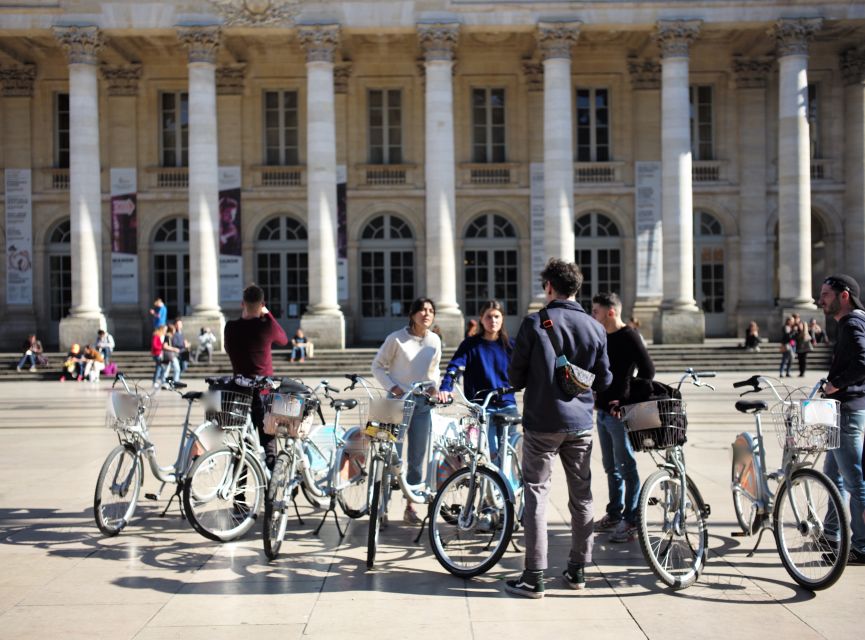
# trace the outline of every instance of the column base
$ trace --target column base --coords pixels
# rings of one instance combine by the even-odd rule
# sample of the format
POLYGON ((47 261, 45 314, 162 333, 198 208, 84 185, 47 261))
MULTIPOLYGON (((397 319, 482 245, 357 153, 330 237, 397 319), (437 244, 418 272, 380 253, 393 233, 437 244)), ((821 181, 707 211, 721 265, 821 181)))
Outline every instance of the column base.
MULTIPOLYGON (((444 313, 438 311, 435 317, 434 325, 438 325, 445 349, 451 353, 455 351, 464 338, 466 329, 464 315, 457 309, 456 311, 450 310, 444 313)), ((443 353, 442 358, 446 363, 449 357, 443 353)))
POLYGON ((773 336, 780 340, 782 333, 782 328, 787 317, 793 314, 798 314, 804 322, 808 323, 811 317, 816 317, 819 323, 823 326, 826 319, 821 309, 819 309, 813 304, 801 303, 797 304, 789 301, 781 301, 780 306, 779 315, 774 316, 776 321, 773 336))
POLYGON ((659 299, 636 300, 629 316, 623 316, 622 320, 626 322, 632 317, 636 318, 640 323, 640 332, 644 339, 648 341, 656 341, 654 333, 654 329, 659 320, 659 315, 661 311, 661 305, 659 299))
POLYGON ((70 316, 61 319, 59 327, 59 347, 61 351, 68 351, 72 344, 77 343, 82 347, 87 344, 94 344, 97 339, 98 330, 107 330, 107 321, 105 316, 101 312, 88 317, 70 316))
POLYGON ((223 336, 226 320, 224 315, 218 311, 214 312, 210 312, 194 314, 182 317, 184 338, 191 343, 193 350, 197 342, 197 338, 202 327, 209 327, 217 338, 217 342, 214 346, 214 351, 223 350, 224 346, 224 341, 223 336))
POLYGON ((32 307, 20 310, 13 307, 7 310, 6 314, 0 317, 0 324, 4 328, 3 333, 0 337, 0 348, 19 353, 26 337, 30 334, 35 334, 45 348, 49 348, 44 335, 40 335, 37 325, 37 320, 32 307))
POLYGON ((739 338, 744 341, 748 326, 752 321, 757 322, 760 336, 764 342, 768 340, 775 341, 780 340, 782 323, 778 318, 778 310, 775 305, 751 302, 741 302, 736 310, 735 321, 736 330, 735 337, 739 338))
POLYGON ((702 311, 690 311, 662 308, 655 321, 654 328, 654 343, 659 344, 699 344, 704 342, 705 336, 705 326, 704 315, 702 311))
POLYGON ((316 348, 345 349, 345 317, 339 310, 335 313, 308 313, 303 315, 301 319, 301 326, 305 334, 316 348))
POLYGON ((111 311, 111 315, 107 317, 108 330, 115 339, 116 348, 122 350, 132 350, 145 349, 149 350, 150 346, 152 323, 151 316, 143 314, 139 308, 119 308, 113 307, 111 311))

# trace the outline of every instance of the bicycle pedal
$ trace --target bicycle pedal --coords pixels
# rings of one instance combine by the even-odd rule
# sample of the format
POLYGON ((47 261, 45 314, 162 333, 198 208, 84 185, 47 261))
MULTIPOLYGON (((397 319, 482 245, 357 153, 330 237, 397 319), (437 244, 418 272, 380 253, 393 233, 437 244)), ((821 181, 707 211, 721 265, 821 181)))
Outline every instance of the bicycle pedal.
POLYGON ((704 519, 709 517, 711 514, 711 506, 708 504, 703 504, 702 516, 704 519))
POLYGON ((741 531, 735 531, 730 533, 731 537, 748 537, 749 534, 746 533, 741 531))
POLYGON ((160 500, 159 499, 159 495, 154 493, 145 493, 145 498, 149 500, 156 501, 160 500))

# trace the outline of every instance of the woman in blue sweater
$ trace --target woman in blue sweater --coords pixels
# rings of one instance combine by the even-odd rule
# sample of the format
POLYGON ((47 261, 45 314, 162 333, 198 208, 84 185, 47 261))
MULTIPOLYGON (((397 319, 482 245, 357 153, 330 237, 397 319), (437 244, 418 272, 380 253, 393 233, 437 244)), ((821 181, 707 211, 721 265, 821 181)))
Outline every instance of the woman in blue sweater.
MULTIPOLYGON (((475 399, 476 394, 480 391, 509 386, 508 369, 510 358, 514 343, 508 336, 504 324, 503 306, 499 301, 491 300, 484 303, 479 310, 481 330, 477 335, 468 337, 462 341, 447 367, 447 372, 443 378, 438 396, 441 401, 450 400, 455 378, 460 368, 464 368, 463 381, 464 392, 468 399, 475 399)), ((492 400, 488 412, 514 415, 518 415, 515 398, 512 393, 492 400)), ((489 424, 489 445, 492 458, 496 458, 503 429, 498 425, 489 424)))

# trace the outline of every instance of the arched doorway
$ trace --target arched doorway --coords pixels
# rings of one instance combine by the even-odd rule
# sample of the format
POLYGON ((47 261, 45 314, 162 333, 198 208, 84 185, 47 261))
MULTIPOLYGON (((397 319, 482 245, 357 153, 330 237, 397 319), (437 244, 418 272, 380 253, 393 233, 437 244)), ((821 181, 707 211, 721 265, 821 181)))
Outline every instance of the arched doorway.
POLYGON ((292 336, 300 324, 300 318, 306 310, 309 301, 308 278, 308 237, 307 230, 301 222, 289 216, 277 216, 268 220, 261 228, 257 236, 255 248, 256 283, 264 289, 266 304, 288 334, 292 336))
POLYGON ((584 214, 577 218, 574 225, 575 241, 575 261, 582 271, 584 280, 577 298, 587 312, 591 310, 591 301, 593 296, 601 292, 610 292, 622 295, 622 269, 621 262, 622 248, 621 233, 615 222, 605 214, 596 211, 584 214))
POLYGON ((47 285, 46 290, 49 319, 48 335, 45 340, 47 344, 55 345, 59 344, 59 329, 60 321, 69 314, 71 303, 71 290, 72 286, 71 267, 71 252, 70 248, 71 236, 70 218, 66 218, 54 226, 47 236, 46 254, 47 258, 47 285))
POLYGON ((187 315, 190 302, 189 245, 189 223, 187 218, 176 217, 163 222, 155 231, 152 244, 152 299, 161 298, 167 307, 169 321, 176 316, 187 315))

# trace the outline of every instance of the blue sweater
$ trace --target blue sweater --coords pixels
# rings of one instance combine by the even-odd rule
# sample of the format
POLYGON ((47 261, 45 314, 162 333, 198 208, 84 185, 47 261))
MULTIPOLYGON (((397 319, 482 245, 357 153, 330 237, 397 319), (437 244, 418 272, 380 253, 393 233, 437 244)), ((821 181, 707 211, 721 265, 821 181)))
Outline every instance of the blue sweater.
MULTIPOLYGON (((463 386, 468 399, 474 399, 479 391, 510 386, 508 375, 510 356, 514 342, 510 341, 510 347, 507 351, 498 340, 493 341, 487 340, 480 336, 472 336, 463 340, 447 367, 447 372, 440 386, 440 391, 452 391, 454 382, 454 374, 458 368, 465 367, 463 386)), ((512 393, 492 400, 490 407, 500 407, 517 404, 512 393)))

